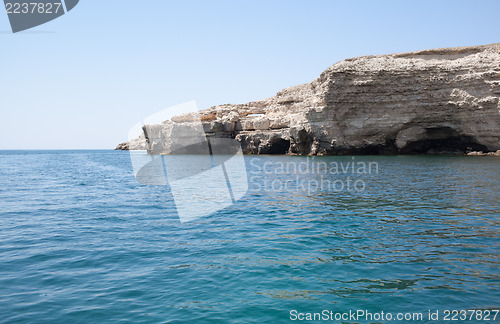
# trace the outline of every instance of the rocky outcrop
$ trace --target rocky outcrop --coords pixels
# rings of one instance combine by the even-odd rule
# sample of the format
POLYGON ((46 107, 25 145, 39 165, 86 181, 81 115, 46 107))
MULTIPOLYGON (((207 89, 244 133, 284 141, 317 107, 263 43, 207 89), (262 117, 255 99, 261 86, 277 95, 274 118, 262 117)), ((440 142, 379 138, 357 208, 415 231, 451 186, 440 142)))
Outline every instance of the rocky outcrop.
MULTIPOLYGON (((270 98, 245 104, 216 106, 199 112, 206 136, 234 138, 240 142, 244 153, 255 154, 292 154, 309 155, 346 154, 398 154, 492 152, 500 149, 500 43, 480 46, 429 50, 400 54, 359 57, 345 60, 333 65, 311 83, 287 88, 270 98)), ((155 132, 155 143, 148 139, 137 139, 131 149, 147 146, 150 151, 169 153, 168 140, 174 129, 189 132, 194 114, 155 125, 150 125, 149 130, 155 132)))
POLYGON ((147 150, 148 148, 148 143, 143 133, 142 135, 131 141, 118 144, 115 150, 147 150))
POLYGON ((474 151, 467 153, 467 155, 472 156, 495 156, 500 157, 500 150, 498 150, 494 152, 487 152, 487 153, 480 151, 474 151))

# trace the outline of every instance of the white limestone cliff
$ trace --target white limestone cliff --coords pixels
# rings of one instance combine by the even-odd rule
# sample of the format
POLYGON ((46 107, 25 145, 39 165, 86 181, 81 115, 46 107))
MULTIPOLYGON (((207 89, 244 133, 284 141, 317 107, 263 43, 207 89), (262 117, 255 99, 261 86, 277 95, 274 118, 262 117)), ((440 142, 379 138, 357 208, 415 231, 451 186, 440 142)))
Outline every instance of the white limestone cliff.
MULTIPOLYGON (((335 64, 325 71, 313 82, 284 89, 271 98, 245 104, 216 106, 199 112, 207 136, 234 138, 240 142, 245 154, 295 154, 308 155, 349 154, 396 154, 493 152, 500 149, 500 43, 490 45, 428 50, 410 53, 360 57, 345 60, 335 64)), ((157 153, 170 153, 167 144, 174 128, 189 132, 189 118, 183 117, 147 127, 155 132, 155 143, 138 139, 130 143, 121 143, 117 149, 148 149, 157 153)))

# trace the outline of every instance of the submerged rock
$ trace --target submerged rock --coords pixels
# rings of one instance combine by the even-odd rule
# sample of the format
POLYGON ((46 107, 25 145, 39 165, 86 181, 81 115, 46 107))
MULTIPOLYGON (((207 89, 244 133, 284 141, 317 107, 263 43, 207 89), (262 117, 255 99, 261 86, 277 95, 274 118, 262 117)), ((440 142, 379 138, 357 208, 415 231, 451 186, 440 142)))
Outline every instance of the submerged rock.
MULTIPOLYGON (((500 43, 490 45, 429 50, 400 54, 359 57, 345 60, 335 64, 325 71, 313 82, 284 89, 271 98, 245 104, 216 106, 199 112, 204 131, 208 137, 224 137, 238 140, 246 154, 289 154, 312 155, 353 154, 451 154, 464 154, 475 151, 492 152, 500 150, 500 43)), ((150 151, 169 153, 169 138, 174 128, 189 128, 192 120, 184 118, 177 120, 173 119, 150 127, 157 132, 154 143, 147 140, 148 136, 132 141, 133 145, 120 144, 116 149, 135 149, 146 146, 150 151)))

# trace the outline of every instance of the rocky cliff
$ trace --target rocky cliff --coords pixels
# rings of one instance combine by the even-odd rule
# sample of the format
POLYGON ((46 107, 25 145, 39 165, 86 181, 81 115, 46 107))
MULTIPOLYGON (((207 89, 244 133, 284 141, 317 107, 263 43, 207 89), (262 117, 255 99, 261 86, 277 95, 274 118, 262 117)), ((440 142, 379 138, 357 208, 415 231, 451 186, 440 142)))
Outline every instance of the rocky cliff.
POLYGON ((167 143, 173 132, 188 132, 195 118, 201 119, 206 136, 233 138, 240 142, 244 153, 255 154, 301 154, 306 155, 349 154, 465 153, 473 151, 492 152, 500 149, 500 43, 490 45, 429 50, 400 54, 361 57, 344 60, 330 67, 311 83, 287 88, 270 98, 245 104, 217 106, 201 111, 199 116, 187 115, 155 125, 145 125, 145 136, 128 143, 120 144, 116 149, 148 149, 157 153, 169 153, 171 149, 167 143))

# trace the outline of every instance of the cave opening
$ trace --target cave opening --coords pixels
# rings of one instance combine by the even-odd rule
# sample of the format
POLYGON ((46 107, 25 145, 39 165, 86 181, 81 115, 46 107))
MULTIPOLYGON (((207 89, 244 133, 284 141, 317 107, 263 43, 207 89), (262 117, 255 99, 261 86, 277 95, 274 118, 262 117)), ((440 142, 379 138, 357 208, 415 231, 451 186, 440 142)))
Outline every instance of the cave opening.
POLYGON ((425 129, 425 134, 422 139, 410 142, 398 152, 404 154, 462 154, 473 151, 482 151, 487 150, 487 147, 476 142, 473 137, 464 135, 457 131, 457 130, 450 127, 434 127, 425 129))
POLYGON ((271 140, 265 150, 265 152, 261 150, 261 153, 266 154, 287 154, 289 150, 290 146, 290 140, 286 140, 282 138, 277 138, 272 140, 271 140))
POLYGON ((477 143, 469 136, 452 136, 452 137, 436 139, 426 139, 409 143, 399 152, 402 154, 462 154, 474 151, 486 151, 488 147, 477 143))

